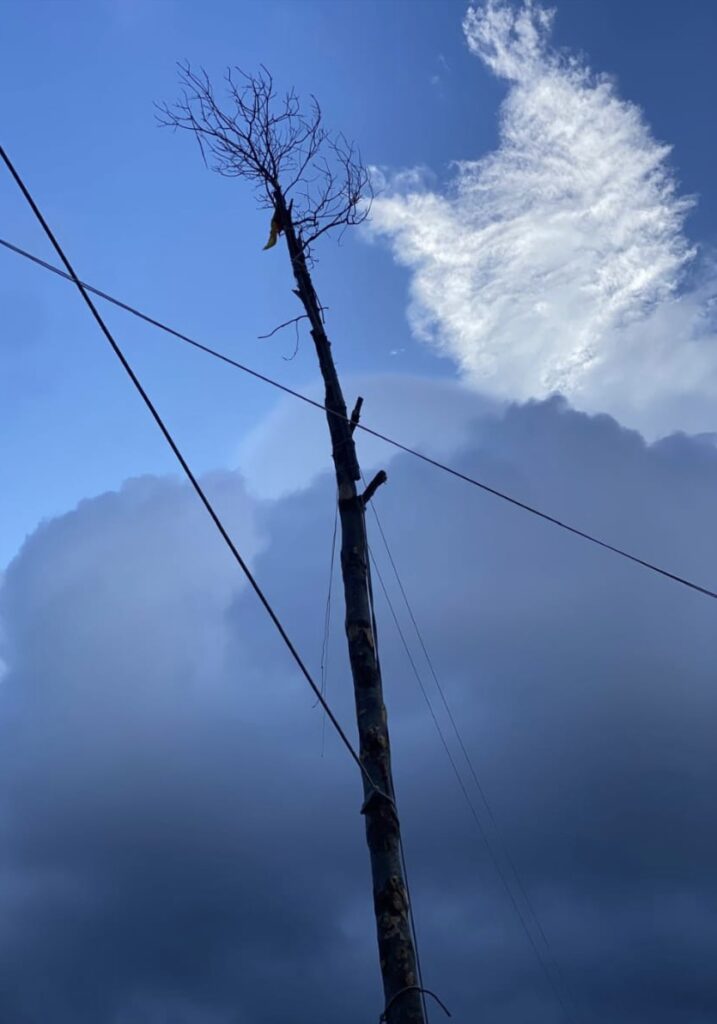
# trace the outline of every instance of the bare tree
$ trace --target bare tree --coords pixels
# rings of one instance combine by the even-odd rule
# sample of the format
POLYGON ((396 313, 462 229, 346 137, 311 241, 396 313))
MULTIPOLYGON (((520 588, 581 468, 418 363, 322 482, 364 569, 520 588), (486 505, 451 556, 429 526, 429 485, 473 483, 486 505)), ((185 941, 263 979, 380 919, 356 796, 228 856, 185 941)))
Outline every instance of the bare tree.
POLYGON ((346 608, 346 632, 354 685, 364 789, 363 807, 372 872, 374 905, 385 999, 384 1018, 389 1024, 426 1024, 413 940, 391 766, 389 739, 376 637, 364 508, 386 476, 382 470, 361 494, 356 488, 361 476, 353 435, 363 400, 359 398, 349 418, 324 323, 324 308, 319 302, 310 272, 315 244, 323 235, 361 223, 367 217, 372 194, 369 176, 354 145, 324 129, 320 107, 314 97, 305 111, 293 89, 279 98, 266 68, 251 76, 237 69, 226 72, 224 105, 219 103, 207 74, 180 64, 181 99, 175 106, 160 106, 160 124, 192 133, 207 166, 225 176, 245 179, 253 185, 260 205, 272 210, 269 249, 283 233, 296 285, 295 292, 308 320, 325 386, 325 403, 336 475, 342 535, 341 560, 346 608))
POLYGON ((271 75, 263 66, 257 75, 248 75, 240 69, 228 69, 225 76, 226 94, 224 107, 217 102, 211 81, 204 70, 194 71, 188 63, 178 65, 182 97, 172 108, 165 104, 158 107, 160 125, 191 131, 198 143, 205 165, 223 176, 244 178, 253 184, 260 206, 275 210, 278 191, 291 211, 292 222, 301 251, 309 259, 313 245, 322 234, 361 223, 368 215, 372 194, 370 177, 355 146, 340 133, 332 134, 324 127, 320 106, 313 96, 306 113, 293 89, 278 98, 271 75))

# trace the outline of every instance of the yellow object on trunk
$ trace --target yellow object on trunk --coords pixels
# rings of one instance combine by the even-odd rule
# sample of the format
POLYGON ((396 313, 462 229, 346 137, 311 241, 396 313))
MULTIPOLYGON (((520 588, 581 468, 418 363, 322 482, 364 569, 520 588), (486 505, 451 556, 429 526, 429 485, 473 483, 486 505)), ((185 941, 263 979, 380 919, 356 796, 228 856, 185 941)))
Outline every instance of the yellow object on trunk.
POLYGON ((262 249, 265 250, 272 248, 276 245, 278 238, 282 231, 281 225, 278 216, 275 214, 272 219, 270 229, 270 233, 269 238, 266 244, 262 249))

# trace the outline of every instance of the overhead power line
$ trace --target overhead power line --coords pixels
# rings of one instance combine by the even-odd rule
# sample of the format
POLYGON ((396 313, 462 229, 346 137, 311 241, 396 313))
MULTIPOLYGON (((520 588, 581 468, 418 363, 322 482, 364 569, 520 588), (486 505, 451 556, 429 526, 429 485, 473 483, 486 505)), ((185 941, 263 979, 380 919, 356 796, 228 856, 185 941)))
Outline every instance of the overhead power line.
MULTIPOLYGON (((360 422, 354 427, 421 461, 590 543, 672 581, 710 598, 717 599, 717 592, 627 551, 490 485, 480 480, 360 422)), ((89 301, 87 292, 95 295, 181 341, 327 414, 347 419, 335 410, 329 409, 320 402, 196 340, 132 306, 62 270, 0 237, 0 245, 51 272, 76 284, 81 290, 85 300, 89 301)))
POLYGON ((290 638, 265 594, 246 563, 204 490, 188 464, 160 414, 88 294, 88 289, 78 277, 60 245, 19 174, 1 145, 0 156, 5 164, 62 262, 67 269, 67 274, 52 268, 73 281, 106 339, 157 425, 191 485, 270 618, 294 660, 350 755, 358 767, 370 788, 379 793, 393 804, 393 799, 377 787, 340 723, 337 719, 290 638))
POLYGON ((566 1017, 572 1021, 572 1012, 566 1004, 561 988, 575 1007, 575 1001, 558 962, 553 952, 535 908, 515 865, 464 741, 444 690, 439 680, 410 603, 377 511, 372 502, 373 513, 394 575, 425 659, 446 711, 461 750, 515 881, 544 945, 556 977, 551 972, 531 931, 510 883, 470 794, 452 752, 408 643, 373 550, 369 549, 370 558, 413 674, 417 682, 437 733, 472 818, 525 935, 551 990, 566 1017))
MULTIPOLYGON (((65 267, 69 278, 77 287, 91 313, 161 432, 189 481, 237 563, 261 602, 297 665, 333 726, 349 754, 359 769, 369 789, 389 802, 398 820, 398 810, 392 793, 386 793, 373 779, 329 705, 322 690, 316 683, 273 608, 229 534, 217 512, 187 462, 164 421, 90 297, 87 288, 79 278, 20 175, 2 146, 0 146, 0 156, 65 267)), ((435 994, 424 988, 411 893, 409 886, 404 848, 399 829, 399 845, 411 931, 414 944, 419 987, 423 1006, 425 1019, 428 1024, 425 995, 430 993, 449 1016, 448 1011, 435 994)), ((376 630, 372 591, 370 593, 374 635, 376 630)), ((393 995, 396 999, 400 992, 393 995)), ((336 528, 335 519, 334 544, 336 528)))

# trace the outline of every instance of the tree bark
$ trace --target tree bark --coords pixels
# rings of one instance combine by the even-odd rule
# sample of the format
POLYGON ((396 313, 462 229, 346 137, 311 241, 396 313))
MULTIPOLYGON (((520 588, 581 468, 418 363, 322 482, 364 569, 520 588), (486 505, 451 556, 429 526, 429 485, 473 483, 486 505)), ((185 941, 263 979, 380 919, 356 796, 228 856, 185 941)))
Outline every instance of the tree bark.
POLYGON ((365 826, 371 865, 378 944, 388 1024, 425 1024, 409 911, 409 903, 402 864, 399 821, 395 809, 388 727, 372 612, 369 559, 363 499, 356 485, 361 476, 346 406, 321 311, 302 247, 281 191, 275 191, 276 208, 285 236, 296 284, 296 292, 307 314, 325 388, 325 402, 337 483, 342 542, 341 561, 346 609, 345 625, 355 696, 361 760, 376 789, 363 778, 365 826))

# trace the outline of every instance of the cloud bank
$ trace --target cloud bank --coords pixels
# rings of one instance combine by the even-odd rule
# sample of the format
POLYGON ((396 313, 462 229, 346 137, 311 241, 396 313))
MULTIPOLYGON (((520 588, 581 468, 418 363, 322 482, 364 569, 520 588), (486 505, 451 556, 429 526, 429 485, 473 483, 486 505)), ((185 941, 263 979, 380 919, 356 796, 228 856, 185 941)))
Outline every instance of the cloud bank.
MULTIPOLYGON (((356 770, 329 731, 322 759, 320 714, 253 595, 246 589, 189 488, 170 479, 143 478, 46 523, 29 538, 1 581, 1 655, 7 666, 0 698, 0 1020, 20 1024, 298 1024, 375 1021, 382 1010, 356 770)), ((713 811, 716 768, 713 603, 607 555, 400 455, 376 500, 427 644, 521 874, 584 1018, 623 1024, 706 1024, 716 1018, 713 954, 717 828, 713 811)), ((379 628, 401 806, 426 977, 459 1021, 552 1024, 561 1018, 455 784, 378 590, 379 628)), ((679 436, 651 445, 605 416, 589 418, 554 400, 493 413, 476 397, 479 426, 451 456, 458 467, 710 585, 716 575, 717 452, 709 443, 679 436)), ((257 504, 236 475, 221 473, 204 481, 310 666, 318 668, 335 485, 328 474, 294 496, 257 504)), ((330 658, 329 698, 351 732, 353 702, 337 606, 330 658)), ((390 580, 378 537, 375 556, 390 580)))
POLYGON ((713 318, 717 276, 686 238, 683 224, 693 200, 680 194, 669 161, 669 147, 656 141, 638 108, 620 97, 611 79, 593 73, 581 60, 550 48, 553 13, 527 0, 521 6, 490 0, 467 11, 463 26, 469 49, 494 74, 508 82, 508 92, 500 111, 500 147, 481 159, 457 163, 451 187, 443 193, 418 185, 421 176, 403 174, 385 181, 386 191, 373 205, 373 232, 390 240, 396 259, 412 270, 410 320, 417 336, 455 360, 464 379, 476 388, 504 398, 523 400, 559 392, 583 409, 609 412, 653 435, 677 428, 697 431, 714 429, 713 403, 717 395, 717 338, 713 318))

